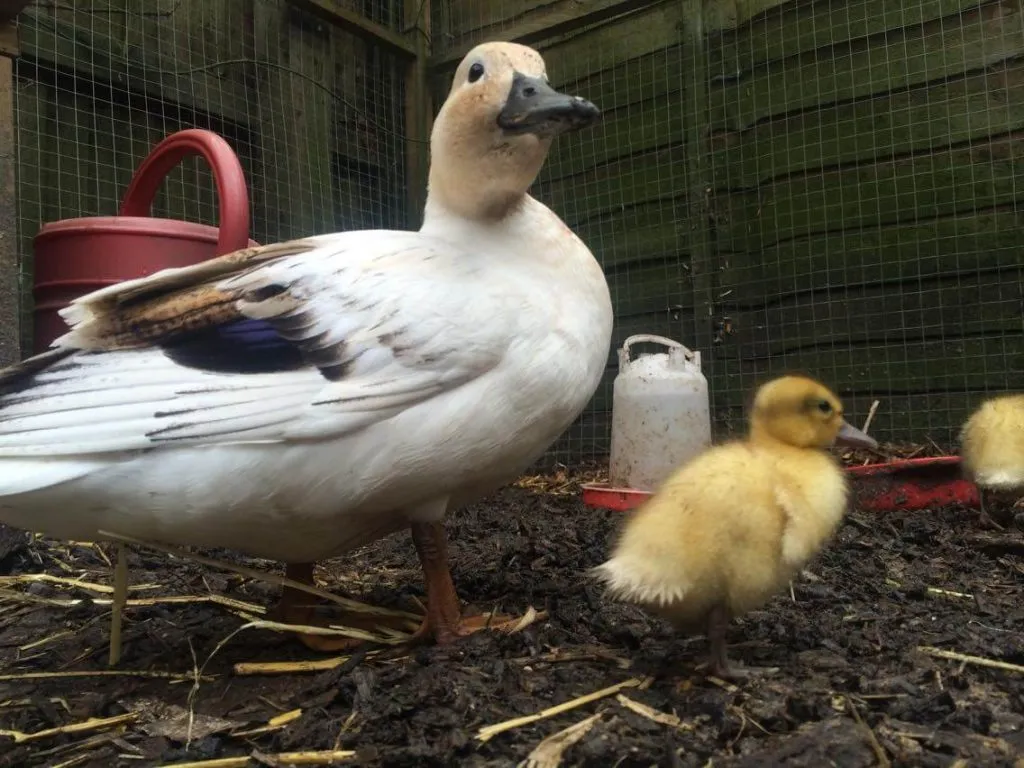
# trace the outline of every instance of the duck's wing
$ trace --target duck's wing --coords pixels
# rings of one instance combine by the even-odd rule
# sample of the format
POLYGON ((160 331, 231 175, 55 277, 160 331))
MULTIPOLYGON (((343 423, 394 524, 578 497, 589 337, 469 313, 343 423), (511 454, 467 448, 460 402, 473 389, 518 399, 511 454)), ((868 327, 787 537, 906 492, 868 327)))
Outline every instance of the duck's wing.
POLYGON ((183 270, 170 270, 99 291, 77 301, 65 312, 73 327, 52 350, 0 373, 0 459, 64 457, 180 446, 334 438, 363 429, 486 374, 501 362, 516 333, 516 307, 497 285, 490 289, 441 244, 415 233, 353 232, 244 251, 183 270))

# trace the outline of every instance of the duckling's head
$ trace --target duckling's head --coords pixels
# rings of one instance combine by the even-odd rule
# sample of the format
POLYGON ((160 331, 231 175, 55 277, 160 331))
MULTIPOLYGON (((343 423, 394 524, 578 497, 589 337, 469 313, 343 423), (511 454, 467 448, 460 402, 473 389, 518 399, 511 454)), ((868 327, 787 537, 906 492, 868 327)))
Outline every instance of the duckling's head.
POLYGON ((592 124, 601 115, 597 107, 585 99, 561 93, 550 87, 543 58, 535 50, 519 44, 494 42, 478 45, 467 54, 456 71, 449 94, 435 120, 431 138, 430 205, 439 205, 458 216, 476 220, 496 220, 502 218, 519 204, 542 167, 554 136, 592 124))
POLYGON ((824 449, 838 442, 854 446, 877 447, 876 441, 844 420, 842 404, 836 395, 823 385, 813 379, 793 375, 777 378, 764 384, 756 393, 751 418, 751 440, 772 440, 799 448, 824 449))

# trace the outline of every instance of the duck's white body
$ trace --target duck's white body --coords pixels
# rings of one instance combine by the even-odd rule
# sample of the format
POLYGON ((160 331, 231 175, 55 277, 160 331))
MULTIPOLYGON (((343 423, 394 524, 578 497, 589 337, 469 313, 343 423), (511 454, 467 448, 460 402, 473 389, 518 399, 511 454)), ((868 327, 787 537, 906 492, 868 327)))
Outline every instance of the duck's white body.
POLYGON ((319 346, 326 365, 262 373, 222 373, 181 365, 158 346, 119 350, 91 343, 92 307, 151 284, 187 282, 187 270, 172 270, 95 293, 67 311, 74 329, 59 343, 85 349, 0 389, 0 521, 60 538, 95 539, 101 531, 181 545, 222 546, 288 562, 308 562, 333 556, 415 522, 439 520, 445 511, 507 483, 541 455, 581 412, 598 385, 608 358, 613 313, 605 277, 589 250, 549 209, 528 196, 501 222, 478 223, 429 206, 421 232, 360 231, 309 238, 310 250, 232 273, 211 284, 234 297, 246 318, 289 320, 292 334, 319 346), (333 382, 324 374, 335 363, 345 372, 333 382))

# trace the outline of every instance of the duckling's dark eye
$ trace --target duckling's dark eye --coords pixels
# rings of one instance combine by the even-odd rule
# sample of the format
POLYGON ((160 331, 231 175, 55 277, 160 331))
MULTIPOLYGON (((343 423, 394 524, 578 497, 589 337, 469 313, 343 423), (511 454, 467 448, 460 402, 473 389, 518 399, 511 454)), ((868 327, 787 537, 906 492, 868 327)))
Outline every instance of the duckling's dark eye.
POLYGON ((831 413, 833 409, 831 404, 826 400, 821 400, 817 402, 817 407, 820 412, 827 415, 831 413))
POLYGON ((484 67, 481 63, 477 62, 470 67, 468 75, 468 81, 471 83, 478 81, 483 76, 485 71, 484 67))

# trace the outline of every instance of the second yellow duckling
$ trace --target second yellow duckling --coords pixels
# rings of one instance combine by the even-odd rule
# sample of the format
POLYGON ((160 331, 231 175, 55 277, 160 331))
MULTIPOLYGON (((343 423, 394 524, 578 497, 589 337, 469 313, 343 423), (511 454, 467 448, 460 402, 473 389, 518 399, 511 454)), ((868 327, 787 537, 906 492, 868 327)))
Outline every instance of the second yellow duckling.
MULTIPOLYGON (((1024 394, 1012 394, 995 397, 984 402, 966 421, 960 434, 961 452, 964 472, 981 490, 982 496, 1016 494, 1024 490, 1024 394)), ((982 504, 982 513, 988 518, 983 499, 982 504)))
POLYGON ((792 578, 835 532, 847 508, 848 486, 845 473, 826 449, 835 442, 874 447, 876 442, 843 419, 843 406, 834 393, 818 382, 802 376, 785 376, 766 383, 756 392, 747 439, 712 448, 677 470, 626 524, 611 558, 594 571, 614 598, 638 604, 687 633, 707 631, 710 653, 709 673, 723 678, 744 674, 728 664, 725 638, 729 621, 763 604, 792 578))

